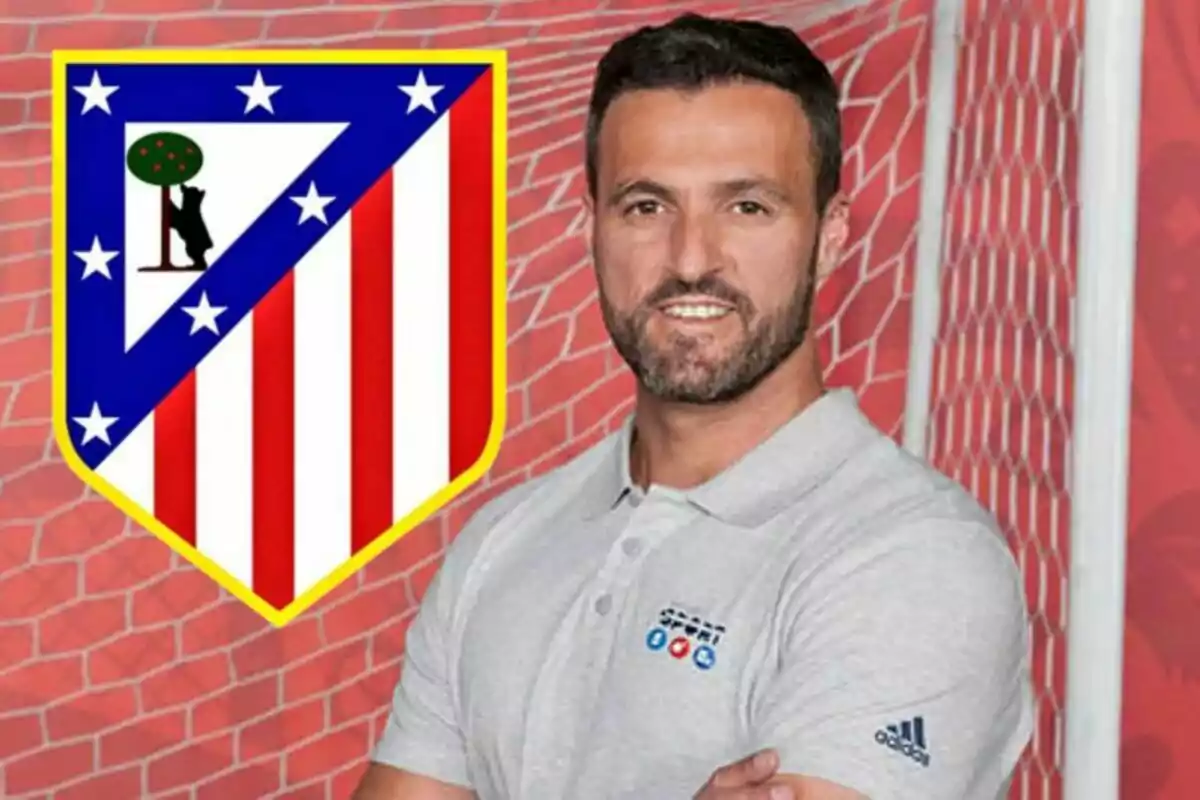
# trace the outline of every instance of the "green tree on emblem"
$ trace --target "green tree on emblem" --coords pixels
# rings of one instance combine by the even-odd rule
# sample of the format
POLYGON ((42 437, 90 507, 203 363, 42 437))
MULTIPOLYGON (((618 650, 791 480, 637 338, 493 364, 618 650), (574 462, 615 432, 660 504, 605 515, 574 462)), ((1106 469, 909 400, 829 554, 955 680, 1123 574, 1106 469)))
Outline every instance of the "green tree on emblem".
POLYGON ((138 180, 161 189, 160 234, 160 259, 158 264, 141 267, 139 271, 202 271, 208 267, 205 254, 213 245, 200 209, 206 191, 184 185, 199 173, 204 163, 204 157, 200 147, 193 139, 178 133, 164 131, 149 134, 140 138, 129 147, 126 157, 127 167, 138 180), (176 230, 185 245, 185 251, 192 260, 192 265, 180 266, 171 263, 170 244, 170 232, 176 230), (181 186, 182 200, 180 207, 173 203, 170 190, 173 186, 181 186))

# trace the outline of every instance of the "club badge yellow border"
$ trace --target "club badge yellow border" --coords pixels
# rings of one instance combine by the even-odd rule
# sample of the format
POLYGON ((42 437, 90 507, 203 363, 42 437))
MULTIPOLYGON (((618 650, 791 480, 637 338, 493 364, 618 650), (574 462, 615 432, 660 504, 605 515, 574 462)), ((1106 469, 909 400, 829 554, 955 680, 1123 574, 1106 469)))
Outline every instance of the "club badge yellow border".
POLYGON ((55 437, 66 464, 81 480, 275 626, 281 627, 292 621, 402 537, 445 506, 484 476, 498 455, 506 423, 507 262, 506 249, 507 211, 507 52, 500 50, 264 50, 60 50, 52 53, 52 420, 55 437), (65 352, 67 252, 65 232, 67 67, 76 63, 143 64, 211 64, 234 63, 265 64, 475 64, 491 67, 493 78, 493 329, 492 333, 493 417, 483 453, 473 466, 287 606, 277 610, 88 467, 76 452, 69 432, 65 402, 65 352))

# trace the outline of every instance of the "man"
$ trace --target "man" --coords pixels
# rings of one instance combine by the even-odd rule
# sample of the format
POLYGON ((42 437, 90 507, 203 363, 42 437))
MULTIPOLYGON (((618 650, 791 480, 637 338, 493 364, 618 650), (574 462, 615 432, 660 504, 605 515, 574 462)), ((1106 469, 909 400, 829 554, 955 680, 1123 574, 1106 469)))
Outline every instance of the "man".
POLYGON ((1022 581, 995 524, 961 488, 905 454, 861 414, 851 393, 824 389, 811 316, 817 280, 837 263, 847 235, 847 204, 838 191, 841 147, 836 86, 824 65, 787 29, 687 15, 617 42, 599 64, 587 133, 589 235, 607 330, 638 381, 636 412, 623 430, 570 463, 485 505, 455 540, 408 633, 405 662, 389 722, 357 794, 358 800, 640 800, 788 798, 795 800, 995 800, 1001 796, 1032 728, 1022 581))

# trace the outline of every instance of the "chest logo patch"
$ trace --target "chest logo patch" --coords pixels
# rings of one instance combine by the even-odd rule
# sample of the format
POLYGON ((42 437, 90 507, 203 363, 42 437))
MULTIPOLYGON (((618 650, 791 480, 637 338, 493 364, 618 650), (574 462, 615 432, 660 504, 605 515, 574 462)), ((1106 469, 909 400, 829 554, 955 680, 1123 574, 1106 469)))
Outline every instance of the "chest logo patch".
POLYGON ((646 634, 646 645, 649 650, 656 652, 665 650, 672 658, 681 662, 689 658, 694 667, 706 672, 716 665, 718 645, 726 630, 724 625, 709 621, 674 607, 667 607, 660 612, 658 618, 646 634))

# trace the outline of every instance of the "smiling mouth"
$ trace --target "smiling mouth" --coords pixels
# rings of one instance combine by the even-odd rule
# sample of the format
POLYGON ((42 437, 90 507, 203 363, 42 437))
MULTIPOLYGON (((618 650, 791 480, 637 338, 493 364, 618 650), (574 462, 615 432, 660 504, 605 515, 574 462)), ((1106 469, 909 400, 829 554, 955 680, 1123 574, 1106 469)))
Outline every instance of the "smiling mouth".
POLYGON ((734 308, 728 304, 708 299, 697 299, 695 300, 677 300, 661 305, 658 310, 667 317, 683 320, 698 320, 703 321, 720 319, 734 313, 734 308))

